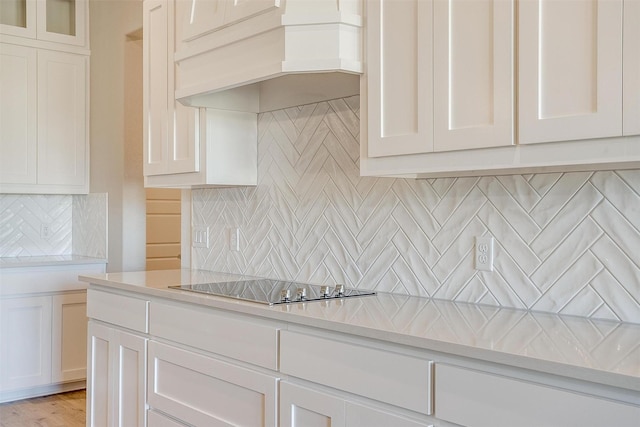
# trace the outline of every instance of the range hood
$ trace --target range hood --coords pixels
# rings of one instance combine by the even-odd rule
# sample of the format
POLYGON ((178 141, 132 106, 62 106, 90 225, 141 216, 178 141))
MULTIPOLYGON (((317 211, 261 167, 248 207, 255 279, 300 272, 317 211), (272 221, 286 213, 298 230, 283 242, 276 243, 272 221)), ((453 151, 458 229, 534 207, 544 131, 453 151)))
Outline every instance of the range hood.
POLYGON ((237 110, 256 113, 359 94, 359 75, 363 72, 362 51, 362 0, 255 0, 251 2, 226 1, 208 2, 194 0, 190 2, 176 2, 175 97, 186 106, 237 110))

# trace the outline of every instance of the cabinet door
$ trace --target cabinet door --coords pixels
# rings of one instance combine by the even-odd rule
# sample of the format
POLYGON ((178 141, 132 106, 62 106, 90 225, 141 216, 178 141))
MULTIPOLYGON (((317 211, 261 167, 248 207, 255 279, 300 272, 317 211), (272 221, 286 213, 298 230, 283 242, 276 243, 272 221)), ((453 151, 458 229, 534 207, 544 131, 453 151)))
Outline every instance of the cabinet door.
POLYGON ((89 325, 89 355, 88 362, 90 366, 87 383, 87 418, 89 426, 146 426, 146 339, 138 336, 91 321, 89 325))
POLYGON ((342 427, 346 426, 345 413, 345 401, 339 398, 308 388, 284 382, 280 382, 280 411, 281 427, 342 427))
POLYGON ((112 347, 112 341, 111 330, 112 329, 90 320, 88 327, 88 357, 87 364, 89 368, 87 374, 87 391, 86 398, 87 422, 88 426, 92 426, 100 427, 109 425, 109 409, 112 405, 112 392, 114 379, 112 357, 113 352, 112 347))
POLYGON ((157 409, 191 425, 225 425, 273 427, 277 426, 277 378, 188 351, 150 341, 149 346, 149 364, 148 368, 149 388, 148 402, 150 407, 157 409))
POLYGON ((166 0, 145 0, 143 4, 143 27, 145 35, 143 42, 143 71, 144 75, 143 98, 143 105, 144 171, 144 176, 166 174, 168 170, 168 125, 169 121, 168 110, 168 9, 168 4, 166 0))
POLYGON ((114 364, 113 373, 114 394, 113 403, 113 416, 111 425, 122 427, 146 425, 146 347, 147 339, 130 333, 113 329, 112 347, 114 364))
POLYGON ((532 143, 616 136, 622 135, 622 0, 603 0, 585 1, 563 0, 521 0, 519 7, 519 143, 532 143))
POLYGON ((31 297, 9 298, 0 301, 0 389, 3 391, 51 384, 51 297, 47 296, 31 297))
POLYGON ((37 179, 37 159, 36 155, 37 139, 37 56, 36 50, 32 48, 0 43, 0 183, 21 184, 35 184, 37 179))
POLYGON ((38 185, 59 185, 82 186, 87 184, 87 129, 87 102, 88 60, 87 56, 52 51, 38 50, 38 185))
POLYGON ((87 341, 86 292, 52 296, 52 382, 58 382, 77 381, 86 379, 87 347, 87 341))
POLYGON ((444 151, 509 145, 513 144, 514 70, 513 60, 514 42, 514 2, 510 0, 435 0, 433 25, 434 53, 434 151, 444 151))
POLYGON ((624 32, 623 36, 624 42, 623 60, 624 66, 623 77, 624 75, 623 106, 623 135, 629 135, 640 134, 640 1, 636 0, 625 0, 624 5, 624 32))
POLYGON ((88 0, 37 0, 37 39, 44 40, 60 43, 83 46, 86 44, 86 33, 88 10, 88 0))
POLYGON ((433 40, 432 29, 432 1, 422 0, 367 0, 366 51, 367 59, 368 153, 369 157, 376 157, 429 152, 433 151, 433 84, 432 61, 433 40))
POLYGON ((32 38, 36 38, 36 0, 2 0, 0 3, 0 33, 10 35, 32 38))

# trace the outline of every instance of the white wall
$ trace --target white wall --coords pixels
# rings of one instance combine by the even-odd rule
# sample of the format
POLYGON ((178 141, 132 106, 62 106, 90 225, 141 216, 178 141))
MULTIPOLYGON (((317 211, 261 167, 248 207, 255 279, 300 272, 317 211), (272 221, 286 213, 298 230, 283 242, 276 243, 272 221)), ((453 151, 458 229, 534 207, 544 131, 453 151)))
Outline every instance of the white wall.
POLYGON ((140 130, 139 140, 133 136, 135 127, 129 123, 125 126, 128 111, 125 106, 139 102, 141 91, 133 90, 135 79, 128 81, 125 77, 128 67, 135 71, 138 66, 132 59, 136 48, 126 48, 135 42, 127 39, 127 35, 142 28, 142 0, 90 0, 91 86, 91 134, 91 192, 105 192, 109 194, 108 231, 109 250, 107 271, 116 271, 144 269, 144 256, 145 234, 144 225, 140 227, 140 217, 144 223, 144 192, 140 191, 142 187, 142 174, 135 171, 139 163, 129 160, 138 156, 138 147, 142 147, 142 135, 140 130))

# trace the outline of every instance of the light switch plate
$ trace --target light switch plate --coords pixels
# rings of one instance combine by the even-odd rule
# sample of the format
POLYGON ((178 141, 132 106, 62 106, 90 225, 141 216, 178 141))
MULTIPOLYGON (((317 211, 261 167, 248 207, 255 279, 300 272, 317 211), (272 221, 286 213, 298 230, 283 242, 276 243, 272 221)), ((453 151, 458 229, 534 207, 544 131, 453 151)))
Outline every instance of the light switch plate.
POLYGON ((209 227, 207 226, 204 227, 200 226, 193 228, 192 245, 194 248, 209 248, 209 227))

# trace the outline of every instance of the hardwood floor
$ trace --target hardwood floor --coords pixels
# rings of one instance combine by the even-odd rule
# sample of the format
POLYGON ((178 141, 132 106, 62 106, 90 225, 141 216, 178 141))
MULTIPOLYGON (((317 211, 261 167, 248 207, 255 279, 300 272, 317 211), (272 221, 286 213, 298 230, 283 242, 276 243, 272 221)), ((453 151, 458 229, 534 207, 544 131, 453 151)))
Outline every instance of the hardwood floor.
POLYGON ((70 392, 1 404, 0 405, 0 427, 84 427, 86 414, 85 408, 86 395, 84 390, 70 392))

